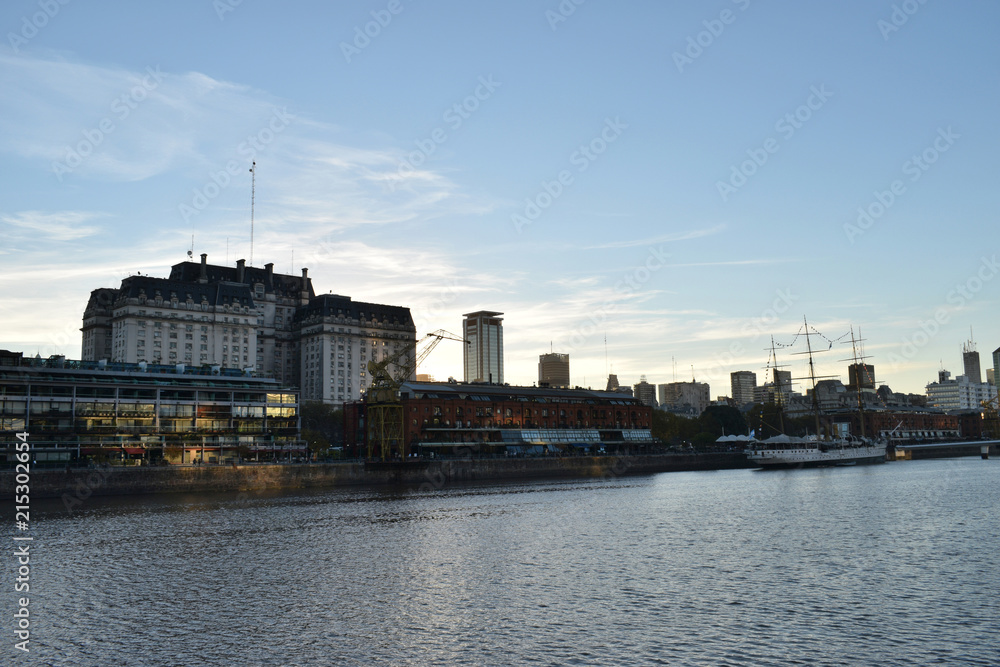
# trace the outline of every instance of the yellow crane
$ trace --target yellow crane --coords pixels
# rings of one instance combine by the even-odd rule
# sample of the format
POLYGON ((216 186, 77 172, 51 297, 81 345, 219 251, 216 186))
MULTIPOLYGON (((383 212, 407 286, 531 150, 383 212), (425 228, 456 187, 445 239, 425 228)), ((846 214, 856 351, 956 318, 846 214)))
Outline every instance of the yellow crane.
POLYGON ((1000 439, 1000 408, 1000 389, 998 389, 998 393, 989 399, 981 402, 983 422, 983 433, 993 439, 1000 439))
POLYGON ((409 445, 404 439, 404 415, 399 393, 401 384, 406 382, 419 365, 442 340, 447 339, 470 344, 464 339, 444 330, 438 330, 424 336, 420 340, 409 343, 392 355, 380 360, 369 360, 367 368, 372 381, 365 395, 367 457, 372 460, 377 452, 382 460, 389 460, 394 450, 404 459, 409 455, 409 445), (414 355, 416 348, 422 345, 423 349, 414 355))

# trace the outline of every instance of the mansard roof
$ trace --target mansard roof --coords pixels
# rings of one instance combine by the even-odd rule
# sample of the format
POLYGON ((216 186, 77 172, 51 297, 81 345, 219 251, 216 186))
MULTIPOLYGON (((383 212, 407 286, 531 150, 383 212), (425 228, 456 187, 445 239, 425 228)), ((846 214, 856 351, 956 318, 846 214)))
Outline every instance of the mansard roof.
POLYGON ((362 320, 375 321, 381 324, 397 325, 413 329, 414 324, 409 307, 387 305, 353 301, 349 296, 326 294, 311 298, 309 304, 296 310, 294 321, 299 322, 317 317, 342 317, 352 320, 362 320))
MULTIPOLYGON (((243 266, 243 280, 239 280, 240 268, 234 267, 206 264, 205 271, 208 283, 224 282, 243 283, 251 286, 257 283, 263 284, 266 292, 289 298, 298 299, 303 290, 307 291, 310 297, 314 296, 311 280, 306 276, 297 276, 273 273, 273 264, 268 264, 263 268, 248 266, 243 266)), ((182 262, 172 266, 169 279, 184 282, 198 282, 201 275, 201 264, 197 262, 182 262)))
POLYGON ((144 276, 130 276, 122 281, 122 285, 118 293, 118 301, 129 299, 137 299, 142 296, 149 300, 153 300, 159 295, 165 303, 175 299, 180 302, 192 301, 197 304, 205 302, 213 306, 227 305, 252 308, 255 306, 252 291, 249 285, 229 282, 199 283, 144 276))

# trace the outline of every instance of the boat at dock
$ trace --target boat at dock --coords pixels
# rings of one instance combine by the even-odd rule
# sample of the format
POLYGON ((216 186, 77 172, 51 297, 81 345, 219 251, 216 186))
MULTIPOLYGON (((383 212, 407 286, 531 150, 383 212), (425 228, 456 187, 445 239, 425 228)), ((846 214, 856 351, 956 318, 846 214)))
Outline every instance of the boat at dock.
POLYGON ((857 439, 844 439, 824 440, 813 437, 799 438, 783 435, 779 435, 762 441, 752 441, 745 450, 745 454, 750 462, 765 468, 815 467, 880 463, 886 461, 886 442, 879 440, 857 439))
MULTIPOLYGON (((821 425, 819 404, 816 393, 816 378, 813 361, 813 351, 810 339, 810 328, 804 317, 802 332, 806 340, 809 365, 809 378, 812 382, 813 409, 815 417, 815 434, 804 437, 789 436, 783 433, 764 440, 751 439, 743 452, 750 463, 767 468, 817 467, 881 463, 886 461, 887 440, 880 438, 876 439, 865 437, 864 430, 863 405, 859 389, 858 400, 859 420, 862 430, 860 437, 839 435, 832 436, 828 427, 824 436, 821 425)), ((857 346, 852 327, 851 341, 854 346, 854 362, 858 363, 857 346)), ((780 386, 776 359, 774 370, 775 386, 780 386)), ((772 337, 772 359, 775 345, 772 337)), ((779 416, 781 408, 779 397, 779 416)), ((779 388, 778 397, 782 396, 779 388)))

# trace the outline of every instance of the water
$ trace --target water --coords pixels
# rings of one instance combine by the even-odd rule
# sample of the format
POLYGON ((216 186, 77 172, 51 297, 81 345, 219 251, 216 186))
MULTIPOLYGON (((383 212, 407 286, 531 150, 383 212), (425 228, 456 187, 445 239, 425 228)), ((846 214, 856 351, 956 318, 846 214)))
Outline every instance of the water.
MULTIPOLYGON (((9 613, 4 612, 4 664, 61 665, 344 665, 378 662, 395 665, 658 665, 995 665, 1000 663, 1000 521, 1000 461, 969 458, 815 470, 677 473, 609 480, 444 487, 437 492, 345 490, 279 495, 211 494, 89 500, 70 516, 55 502, 34 501, 31 587, 32 651, 27 660, 12 648, 9 613)), ((12 558, 3 557, 5 582, 14 581, 12 558)))

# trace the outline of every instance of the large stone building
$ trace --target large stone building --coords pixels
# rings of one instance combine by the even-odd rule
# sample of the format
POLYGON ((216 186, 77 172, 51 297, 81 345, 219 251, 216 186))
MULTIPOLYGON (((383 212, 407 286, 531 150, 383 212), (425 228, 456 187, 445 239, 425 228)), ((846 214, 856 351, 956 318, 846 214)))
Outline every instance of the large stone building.
MULTIPOLYGON (((301 387, 303 399, 342 402, 355 400, 371 384, 367 363, 397 357, 398 363, 390 365, 390 371, 400 371, 413 363, 415 352, 415 328, 408 308, 356 302, 348 297, 330 294, 317 296, 295 312, 293 330, 301 349, 301 387)), ((413 379, 412 367, 404 379, 413 379)))
POLYGON ((349 297, 315 294, 306 268, 299 277, 275 273, 270 263, 261 268, 249 267, 240 259, 234 268, 208 264, 204 253, 200 262, 184 262, 173 266, 168 279, 137 275, 124 279, 120 288, 93 290, 83 316, 83 361, 165 364, 188 367, 210 366, 225 369, 241 369, 271 376, 285 385, 302 387, 302 399, 335 402, 357 400, 369 384, 366 361, 380 359, 408 344, 415 345, 415 330, 409 308, 354 302, 349 297))

